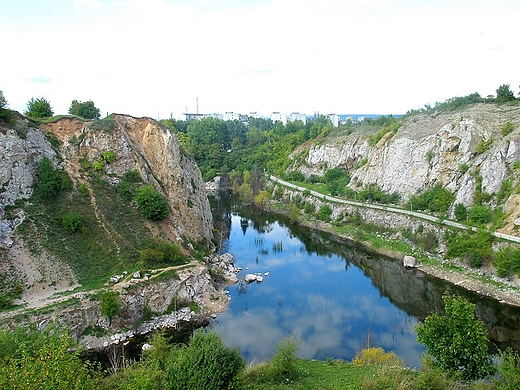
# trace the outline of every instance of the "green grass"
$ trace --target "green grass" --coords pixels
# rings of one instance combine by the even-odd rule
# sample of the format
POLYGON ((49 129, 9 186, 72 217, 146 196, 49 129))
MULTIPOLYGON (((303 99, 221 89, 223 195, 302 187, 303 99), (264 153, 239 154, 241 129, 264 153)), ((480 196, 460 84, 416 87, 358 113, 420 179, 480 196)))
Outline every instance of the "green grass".
POLYGON ((296 366, 299 375, 298 379, 279 384, 265 383, 262 377, 262 365, 256 365, 248 368, 245 375, 245 389, 259 390, 262 389, 303 389, 307 390, 312 389, 360 389, 365 378, 375 375, 381 369, 376 367, 366 367, 354 365, 348 362, 342 361, 321 361, 297 359, 296 366))
POLYGON ((33 198, 32 202, 27 204, 24 209, 28 217, 17 231, 29 245, 30 251, 37 255, 41 252, 40 244, 46 250, 71 266, 81 284, 86 288, 97 288, 103 285, 109 276, 126 270, 130 272, 139 268, 139 253, 150 244, 152 233, 140 212, 120 197, 114 187, 102 181, 93 179, 91 185, 95 200, 95 207, 91 201, 91 198, 76 190, 62 191, 50 201, 33 198), (76 232, 68 233, 63 226, 62 216, 70 212, 75 212, 83 218, 81 228, 76 232))

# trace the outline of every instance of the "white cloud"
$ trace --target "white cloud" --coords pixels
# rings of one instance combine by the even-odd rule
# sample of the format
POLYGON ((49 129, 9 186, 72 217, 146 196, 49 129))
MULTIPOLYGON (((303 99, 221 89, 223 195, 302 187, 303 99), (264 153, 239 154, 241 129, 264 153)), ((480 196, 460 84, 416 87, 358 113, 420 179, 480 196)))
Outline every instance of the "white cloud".
POLYGON ((239 2, 234 0, 205 2, 153 0, 149 1, 128 0, 122 1, 76 0, 74 9, 59 8, 59 19, 51 7, 45 7, 40 15, 31 11, 31 23, 18 11, 0 18, 0 32, 9 38, 5 43, 10 59, 4 62, 0 82, 11 105, 24 105, 27 100, 38 93, 48 92, 57 112, 66 112, 72 99, 89 98, 102 105, 102 112, 120 111, 138 116, 179 115, 188 106, 193 107, 197 96, 201 112, 243 112, 258 111, 267 115, 274 111, 327 112, 402 113, 409 109, 477 91, 484 95, 491 93, 501 84, 520 85, 516 68, 515 16, 520 12, 520 3, 512 1, 476 2, 471 8, 465 1, 366 1, 304 0, 239 2), (50 79, 47 84, 27 82, 36 78, 50 79), (77 12, 82 9, 103 10, 103 12, 77 12))

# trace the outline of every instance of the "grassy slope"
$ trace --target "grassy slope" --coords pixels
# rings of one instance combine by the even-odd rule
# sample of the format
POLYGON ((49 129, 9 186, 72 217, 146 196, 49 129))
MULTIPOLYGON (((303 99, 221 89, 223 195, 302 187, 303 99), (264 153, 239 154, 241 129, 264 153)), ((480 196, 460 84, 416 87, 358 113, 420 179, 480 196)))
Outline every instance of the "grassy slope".
POLYGON ((24 207, 28 217, 18 231, 31 246, 31 250, 38 250, 38 242, 48 251, 71 266, 78 278, 79 283, 88 288, 100 287, 110 275, 124 270, 131 271, 138 267, 139 252, 148 246, 152 237, 149 224, 131 204, 120 197, 113 186, 100 180, 92 180, 91 191, 93 195, 83 194, 76 190, 63 191, 50 201, 35 199, 24 207), (62 216, 71 211, 80 214, 83 221, 80 231, 71 234, 66 232, 61 221, 62 216))

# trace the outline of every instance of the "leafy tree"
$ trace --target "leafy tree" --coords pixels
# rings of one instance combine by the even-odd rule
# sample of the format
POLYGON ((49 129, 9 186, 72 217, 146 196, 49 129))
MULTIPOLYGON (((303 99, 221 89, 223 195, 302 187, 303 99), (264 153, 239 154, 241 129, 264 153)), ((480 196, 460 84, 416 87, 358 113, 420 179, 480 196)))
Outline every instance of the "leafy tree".
POLYGON ((416 327, 418 341, 427 347, 426 357, 430 359, 428 363, 454 375, 459 375, 466 380, 474 380, 483 378, 493 373, 494 369, 490 356, 487 351, 488 340, 485 325, 481 320, 475 317, 475 305, 458 296, 444 295, 445 315, 441 316, 433 313, 426 317, 423 323, 416 327))
POLYGON ((0 109, 2 109, 6 107, 7 105, 7 101, 4 96, 3 91, 0 90, 0 109))
POLYGON ((85 119, 99 119, 100 115, 100 109, 96 108, 94 104, 91 100, 84 102, 73 100, 68 110, 69 114, 74 115, 81 117, 85 119))
POLYGON ((157 221, 162 220, 167 217, 170 211, 168 201, 157 191, 156 191, 152 185, 147 185, 140 188, 135 194, 134 199, 138 204, 146 218, 157 221))
POLYGON ((11 110, 7 109, 8 102, 7 101, 4 96, 3 91, 0 90, 0 120, 2 120, 5 122, 9 123, 11 119, 11 110))
POLYGON ((332 211, 331 207, 327 204, 323 204, 320 208, 317 214, 317 216, 319 219, 327 222, 330 221, 331 215, 332 215, 332 211))
POLYGON ((515 100, 515 98, 514 94, 511 90, 509 84, 503 84, 496 90, 496 94, 497 94, 496 100, 498 103, 502 103, 515 100))
POLYGON ((478 204, 471 207, 468 212, 468 218, 472 221, 479 224, 485 224, 490 223, 493 216, 493 214, 492 210, 488 207, 483 205, 478 205, 478 204))
POLYGON ((238 375, 244 369, 244 362, 237 349, 231 349, 225 346, 218 335, 214 332, 207 333, 203 330, 199 330, 194 333, 188 346, 173 350, 166 366, 166 380, 167 388, 174 389, 196 390, 200 389, 215 390, 228 389, 232 387, 238 375))
POLYGON ((440 184, 437 184, 431 188, 432 189, 427 190, 416 196, 411 197, 408 205, 415 210, 428 210, 432 212, 445 213, 453 202, 455 198, 451 191, 444 187, 440 184))
POLYGON ((24 114, 29 117, 36 118, 44 118, 53 116, 53 111, 49 101, 42 97, 38 98, 31 98, 27 104, 27 109, 24 114))

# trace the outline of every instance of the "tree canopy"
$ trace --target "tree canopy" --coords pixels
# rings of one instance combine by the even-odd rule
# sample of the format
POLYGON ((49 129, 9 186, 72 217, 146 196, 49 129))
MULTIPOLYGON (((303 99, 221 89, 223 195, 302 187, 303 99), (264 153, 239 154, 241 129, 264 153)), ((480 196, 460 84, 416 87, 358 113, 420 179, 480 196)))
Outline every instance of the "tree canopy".
POLYGON ((468 380, 481 379, 493 373, 493 367, 491 359, 488 353, 488 342, 487 333, 484 323, 479 319, 475 317, 475 305, 458 296, 445 295, 443 299, 445 304, 445 315, 431 314, 416 328, 418 341, 427 347, 427 356, 432 357, 431 364, 455 375, 461 375, 463 379, 468 380))
POLYGON ((509 84, 502 84, 496 91, 497 96, 495 100, 499 103, 501 103, 515 100, 515 98, 514 94, 511 90, 509 84))
POLYGON ((84 102, 73 100, 69 109, 69 114, 74 115, 81 117, 85 119, 99 119, 100 115, 100 109, 96 108, 92 100, 87 100, 89 101, 84 102))
POLYGON ((27 104, 27 109, 24 113, 26 116, 34 118, 44 118, 53 116, 53 111, 49 101, 42 97, 38 98, 31 98, 27 104))

